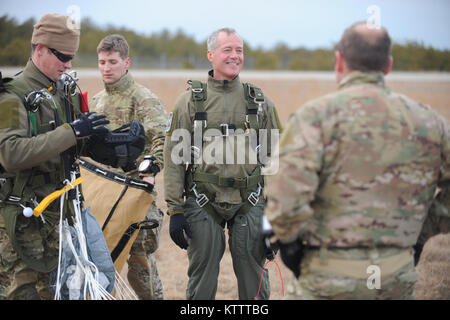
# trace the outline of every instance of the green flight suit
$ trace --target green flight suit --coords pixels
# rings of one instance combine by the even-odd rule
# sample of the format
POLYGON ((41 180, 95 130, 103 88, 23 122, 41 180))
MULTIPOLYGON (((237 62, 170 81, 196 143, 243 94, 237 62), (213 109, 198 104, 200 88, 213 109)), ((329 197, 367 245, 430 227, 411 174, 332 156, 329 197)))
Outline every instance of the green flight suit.
MULTIPOLYGON (((255 173, 262 167, 259 163, 250 161, 254 146, 243 129, 246 121, 246 108, 248 104, 243 86, 238 76, 231 81, 214 79, 211 70, 207 82, 206 99, 202 104, 207 117, 203 146, 203 160, 192 166, 196 170, 190 177, 184 162, 179 162, 177 158, 179 144, 178 135, 188 131, 188 138, 183 143, 189 143, 194 134, 196 108, 189 91, 181 95, 177 100, 168 125, 164 149, 164 163, 165 197, 169 210, 169 214, 184 214, 192 232, 187 251, 189 260, 188 276, 187 299, 214 299, 216 294, 219 265, 225 249, 224 225, 228 225, 229 245, 233 261, 233 267, 238 283, 239 299, 252 299, 257 296, 265 259, 265 253, 261 231, 262 217, 265 203, 262 195, 254 207, 247 200, 250 191, 255 192, 258 186, 254 184, 252 188, 245 189, 234 186, 235 181, 251 181, 250 177, 260 178, 255 173), (193 180, 197 187, 196 191, 206 194, 211 201, 202 207, 192 190, 193 180), (195 182, 201 175, 207 180, 213 177, 221 177, 233 184, 225 186, 219 182, 195 182), (227 137, 230 128, 236 129, 227 137), (239 156, 246 161, 238 161, 239 156), (185 202, 184 191, 187 197, 185 202)), ((275 130, 281 129, 276 110, 271 100, 266 96, 258 117, 259 129, 275 130)), ((265 272, 259 297, 265 299, 269 299, 270 289, 267 271, 265 272)), ((266 152, 270 156, 270 145, 266 152)))

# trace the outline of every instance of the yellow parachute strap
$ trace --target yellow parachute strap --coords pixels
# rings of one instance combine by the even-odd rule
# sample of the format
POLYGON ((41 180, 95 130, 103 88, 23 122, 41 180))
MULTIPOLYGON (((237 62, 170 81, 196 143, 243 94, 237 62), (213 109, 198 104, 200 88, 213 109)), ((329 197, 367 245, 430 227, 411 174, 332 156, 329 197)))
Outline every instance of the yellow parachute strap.
POLYGON ((63 188, 52 193, 45 197, 33 211, 33 215, 37 217, 56 199, 76 186, 83 182, 83 178, 79 177, 81 178, 78 178, 74 181, 65 185, 63 188))

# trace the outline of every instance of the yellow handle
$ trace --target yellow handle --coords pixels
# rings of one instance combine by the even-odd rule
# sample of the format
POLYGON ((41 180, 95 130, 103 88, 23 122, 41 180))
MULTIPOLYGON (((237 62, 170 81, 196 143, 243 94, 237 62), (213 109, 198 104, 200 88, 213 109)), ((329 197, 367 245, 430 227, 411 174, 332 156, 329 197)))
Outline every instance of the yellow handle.
POLYGON ((33 211, 33 215, 37 217, 56 199, 66 192, 70 190, 74 187, 78 185, 84 181, 81 177, 70 183, 73 185, 72 186, 68 184, 61 189, 56 191, 45 197, 33 211))

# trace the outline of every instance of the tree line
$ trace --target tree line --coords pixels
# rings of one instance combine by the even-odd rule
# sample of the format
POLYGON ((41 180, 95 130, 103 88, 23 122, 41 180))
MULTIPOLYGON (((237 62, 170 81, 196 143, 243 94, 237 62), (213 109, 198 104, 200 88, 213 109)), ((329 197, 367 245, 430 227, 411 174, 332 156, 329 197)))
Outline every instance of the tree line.
MULTIPOLYGON (((166 29, 150 35, 143 35, 125 27, 108 26, 100 27, 89 18, 84 18, 81 22, 81 35, 79 49, 73 63, 74 67, 97 67, 97 57, 96 48, 101 39, 109 34, 116 33, 123 35, 127 40, 130 46, 130 53, 134 67, 161 69, 208 69, 210 65, 206 57, 206 39, 200 42, 180 29, 175 32, 170 32, 166 29)), ((303 47, 291 48, 282 42, 271 49, 253 48, 244 42, 245 62, 245 68, 257 70, 311 70, 328 71, 334 68, 334 48, 307 49, 303 47)), ((405 43, 394 43, 392 47, 392 54, 394 58, 394 71, 450 71, 450 50, 438 50, 417 41, 410 41, 405 43)), ((29 58, 31 50, 30 41, 35 20, 31 18, 19 24, 16 19, 3 14, 0 18, 0 66, 20 66, 25 64, 29 58)))

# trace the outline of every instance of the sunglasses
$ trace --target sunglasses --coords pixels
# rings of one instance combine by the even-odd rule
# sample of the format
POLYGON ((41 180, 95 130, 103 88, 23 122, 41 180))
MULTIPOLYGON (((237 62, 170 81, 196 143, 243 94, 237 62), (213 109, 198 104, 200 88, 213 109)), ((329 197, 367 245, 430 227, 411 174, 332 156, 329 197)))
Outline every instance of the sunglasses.
POLYGON ((67 55, 60 52, 55 49, 51 48, 48 49, 62 62, 65 63, 73 59, 74 57, 74 55, 67 55))

